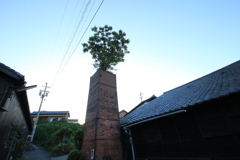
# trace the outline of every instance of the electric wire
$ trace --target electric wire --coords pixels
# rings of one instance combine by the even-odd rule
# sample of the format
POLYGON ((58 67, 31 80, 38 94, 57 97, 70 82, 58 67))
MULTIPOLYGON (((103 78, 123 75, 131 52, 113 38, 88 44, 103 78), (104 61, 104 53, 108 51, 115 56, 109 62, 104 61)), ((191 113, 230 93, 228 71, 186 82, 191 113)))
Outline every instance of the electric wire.
MULTIPOLYGON (((81 13, 82 13, 83 7, 85 3, 85 0, 84 1, 78 15, 74 26, 74 27, 72 28, 76 28, 78 23, 80 20, 79 21, 80 17, 81 13)), ((75 34, 74 33, 74 29, 73 29, 71 35, 75 34)), ((71 39, 72 38, 69 38, 69 44, 71 39)))
POLYGON ((82 26, 76 39, 76 41, 73 46, 75 46, 77 42, 77 41, 79 38, 81 34, 87 20, 89 16, 91 11, 92 11, 93 5, 95 4, 96 0, 93 1, 95 2, 93 2, 89 12, 88 13, 87 17, 86 17, 84 22, 82 26))
MULTIPOLYGON (((105 0, 102 0, 102 1, 95 13, 88 25, 83 34, 81 38, 78 42, 76 46, 70 56, 67 60, 65 64, 61 70, 57 78, 60 77, 61 74, 65 68, 72 56, 76 50, 81 41, 85 34, 91 24, 95 17, 102 5, 104 1, 105 0)), ((53 85, 57 79, 56 78, 52 85, 53 87, 53 85)))
POLYGON ((81 41, 85 34, 92 22, 98 12, 102 5, 104 1, 105 0, 102 0, 102 1, 98 8, 93 17, 89 23, 83 34, 81 38, 78 42, 76 46, 71 55, 73 55, 73 54, 76 50, 81 41))
MULTIPOLYGON (((58 75, 61 68, 66 57, 67 53, 66 52, 63 56, 59 66, 55 75, 54 79, 53 80, 53 84, 54 82, 57 77, 57 75, 58 75)), ((64 40, 68 32, 72 19, 74 15, 79 2, 80 1, 78 1, 73 14, 71 18, 71 20, 68 26, 68 28, 64 38, 64 40)), ((77 20, 75 24, 76 25, 81 12, 85 2, 85 0, 79 12, 77 20)), ((61 48, 59 52, 61 52, 62 48, 61 48)), ((64 44, 60 45, 63 46, 63 45, 64 44)))
POLYGON ((67 9, 69 4, 69 0, 68 0, 65 6, 63 14, 61 19, 60 24, 58 28, 56 39, 55 38, 54 44, 52 50, 52 54, 55 50, 57 41, 59 36, 60 30, 61 29, 63 20, 65 16, 66 12, 67 9))
POLYGON ((66 11, 69 3, 69 0, 68 0, 65 7, 64 12, 62 16, 58 30, 56 38, 54 44, 53 50, 55 50, 56 43, 59 35, 60 31, 62 25, 63 19, 65 16, 66 11))
POLYGON ((85 7, 84 11, 83 11, 81 19, 79 21, 77 26, 76 27, 75 32, 74 32, 70 42, 69 43, 66 51, 59 67, 58 66, 58 70, 53 81, 53 84, 50 86, 54 86, 53 85, 56 80, 60 75, 61 74, 60 72, 60 68, 61 70, 64 61, 69 51, 69 49, 77 33, 81 23, 84 17, 89 5, 91 2, 91 0, 89 0, 85 7))
MULTIPOLYGON (((62 50, 62 46, 63 48, 64 41, 66 38, 69 31, 70 26, 72 23, 73 18, 77 9, 79 2, 78 0, 72 16, 71 17, 70 21, 68 25, 67 30, 63 39, 63 40, 60 51, 59 52, 63 51, 62 50)), ((81 13, 81 9, 82 9, 81 7, 80 11, 81 13)))
POLYGON ((85 7, 84 12, 83 10, 82 16, 77 26, 72 38, 71 39, 71 40, 66 51, 66 55, 67 54, 72 43, 77 33, 81 23, 84 17, 89 5, 91 2, 91 0, 89 0, 85 7))

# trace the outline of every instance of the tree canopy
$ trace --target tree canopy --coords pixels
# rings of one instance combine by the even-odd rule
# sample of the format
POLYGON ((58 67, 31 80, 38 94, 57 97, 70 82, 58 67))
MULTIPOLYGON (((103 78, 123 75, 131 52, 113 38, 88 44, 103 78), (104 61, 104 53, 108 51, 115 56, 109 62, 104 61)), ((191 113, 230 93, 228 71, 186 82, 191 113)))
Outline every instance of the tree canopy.
POLYGON ((121 30, 117 31, 119 32, 112 31, 113 28, 111 26, 105 25, 106 26, 97 28, 96 26, 92 28, 92 31, 95 32, 94 35, 89 38, 88 43, 83 43, 83 51, 84 53, 89 51, 92 56, 93 59, 95 59, 93 66, 97 69, 101 69, 106 71, 109 70, 113 70, 114 68, 113 67, 117 65, 120 62, 124 62, 124 57, 125 53, 130 53, 127 49, 127 44, 129 44, 130 40, 125 38, 126 34, 126 33, 121 30))

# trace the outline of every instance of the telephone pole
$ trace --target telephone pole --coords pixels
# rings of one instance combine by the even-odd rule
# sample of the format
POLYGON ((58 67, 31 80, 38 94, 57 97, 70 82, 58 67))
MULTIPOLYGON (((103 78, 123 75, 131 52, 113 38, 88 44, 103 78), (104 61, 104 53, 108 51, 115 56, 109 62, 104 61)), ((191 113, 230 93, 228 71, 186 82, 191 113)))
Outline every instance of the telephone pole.
POLYGON ((46 91, 48 90, 46 89, 51 87, 47 87, 47 82, 44 90, 40 90, 39 95, 41 97, 41 101, 38 112, 36 119, 35 123, 34 121, 34 126, 31 138, 31 142, 33 142, 34 137, 38 121, 39 117, 42 104, 45 97, 46 96, 47 97, 49 93, 49 91, 46 91))

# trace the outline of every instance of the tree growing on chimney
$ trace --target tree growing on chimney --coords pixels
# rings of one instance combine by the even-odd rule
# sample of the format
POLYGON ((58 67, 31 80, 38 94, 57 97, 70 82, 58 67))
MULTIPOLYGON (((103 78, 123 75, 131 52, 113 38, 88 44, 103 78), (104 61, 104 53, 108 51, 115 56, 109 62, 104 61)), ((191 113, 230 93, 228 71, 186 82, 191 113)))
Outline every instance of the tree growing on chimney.
POLYGON ((92 28, 92 31, 95 32, 94 35, 89 38, 88 43, 83 43, 83 51, 84 53, 89 51, 92 56, 93 59, 95 60, 93 66, 97 69, 101 69, 106 71, 110 70, 114 70, 113 66, 115 66, 120 62, 124 62, 124 55, 129 52, 127 49, 127 44, 129 44, 130 40, 125 38, 126 34, 126 33, 121 30, 117 31, 119 32, 112 31, 113 28, 111 26, 105 25, 106 26, 97 28, 96 26, 92 28))

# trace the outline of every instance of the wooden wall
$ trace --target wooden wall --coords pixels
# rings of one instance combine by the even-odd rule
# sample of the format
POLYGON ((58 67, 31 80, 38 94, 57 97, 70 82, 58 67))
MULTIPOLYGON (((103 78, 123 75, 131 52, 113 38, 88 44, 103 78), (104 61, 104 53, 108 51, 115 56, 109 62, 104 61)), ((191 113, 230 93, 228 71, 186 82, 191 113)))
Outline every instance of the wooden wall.
MULTIPOLYGON (((0 111, 0 137, 1 135, 0 142, 0 158, 1 160, 5 160, 8 156, 8 153, 5 148, 6 144, 7 139, 8 141, 8 136, 12 126, 17 126, 15 125, 21 126, 23 130, 22 135, 21 133, 22 138, 26 138, 26 137, 28 133, 28 127, 24 117, 24 113, 22 111, 21 105, 15 91, 13 91, 11 95, 4 104, 4 108, 8 111, 0 111)), ((5 91, 7 87, 16 85, 16 81, 2 73, 0 73, 0 99, 2 99, 4 91, 5 91)), ((16 151, 15 154, 17 154, 16 151)))
MULTIPOLYGON (((226 159, 231 160, 240 159, 240 107, 239 94, 235 94, 230 96, 188 108, 186 113, 182 113, 144 123, 131 127, 136 159, 140 160, 167 159, 206 159, 222 160, 226 159)), ((125 140, 125 151, 130 152, 129 143, 125 140)), ((132 156, 128 156, 130 160, 132 156)), ((125 134, 125 139, 128 137, 125 134)))

